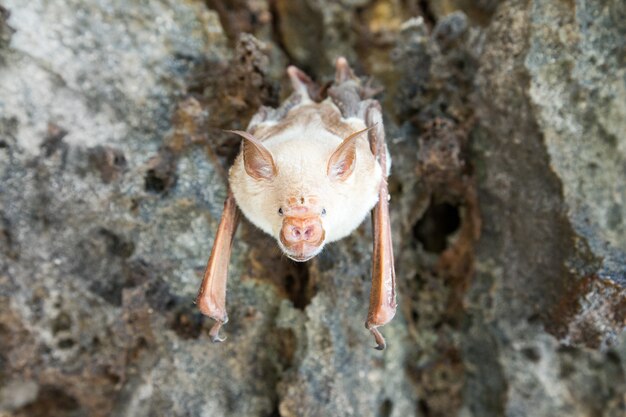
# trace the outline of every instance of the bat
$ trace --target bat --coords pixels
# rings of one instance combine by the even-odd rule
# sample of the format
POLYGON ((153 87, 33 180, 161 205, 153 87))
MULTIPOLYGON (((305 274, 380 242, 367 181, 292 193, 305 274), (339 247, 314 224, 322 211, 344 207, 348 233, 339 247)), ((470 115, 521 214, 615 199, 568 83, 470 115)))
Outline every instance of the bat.
POLYGON ((369 309, 365 326, 374 336, 378 350, 384 349, 387 343, 378 329, 393 319, 396 309, 395 276, 389 209, 389 196, 387 183, 391 162, 387 149, 380 104, 370 97, 371 90, 361 84, 344 57, 337 58, 334 83, 326 90, 326 97, 320 101, 314 101, 316 86, 306 74, 294 66, 288 67, 287 72, 294 91, 278 108, 261 107, 252 118, 246 131, 229 131, 242 137, 241 150, 229 171, 229 190, 213 247, 196 301, 201 312, 216 321, 209 334, 214 342, 223 341, 218 331, 228 320, 225 303, 228 266, 234 237, 241 214, 250 222, 276 239, 278 245, 286 256, 297 262, 305 262, 321 252, 325 244, 344 238, 357 228, 371 211, 373 228, 372 280, 369 309))

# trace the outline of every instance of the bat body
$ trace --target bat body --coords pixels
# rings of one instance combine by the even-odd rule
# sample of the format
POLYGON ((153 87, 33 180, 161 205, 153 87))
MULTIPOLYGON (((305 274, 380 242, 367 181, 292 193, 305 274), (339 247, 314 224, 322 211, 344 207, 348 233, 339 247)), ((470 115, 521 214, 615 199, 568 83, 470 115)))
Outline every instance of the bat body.
POLYGON ((230 250, 238 219, 237 206, 249 221, 274 238, 283 252, 290 258, 299 262, 307 261, 319 253, 326 243, 344 238, 360 225, 371 210, 374 233, 373 277, 367 326, 376 338, 380 350, 386 343, 376 328, 390 321, 395 313, 395 277, 388 209, 387 177, 390 163, 386 150, 380 107, 377 101, 365 97, 366 93, 344 59, 339 57, 334 85, 328 91, 328 97, 320 102, 313 101, 308 92, 314 85, 307 75, 293 66, 287 70, 295 92, 277 109, 262 107, 252 119, 246 131, 232 131, 243 138, 241 150, 229 172, 230 191, 197 301, 202 312, 218 321, 211 332, 214 341, 220 341, 218 333, 220 326, 226 322, 225 291, 230 250))

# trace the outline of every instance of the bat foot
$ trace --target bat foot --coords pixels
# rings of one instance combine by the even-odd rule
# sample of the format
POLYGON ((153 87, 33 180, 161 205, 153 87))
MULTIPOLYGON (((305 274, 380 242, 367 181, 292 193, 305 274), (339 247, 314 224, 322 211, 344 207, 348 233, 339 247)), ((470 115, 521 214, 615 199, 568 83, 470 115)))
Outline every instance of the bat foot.
POLYGON ((374 348, 377 350, 381 351, 385 349, 386 347, 386 343, 385 339, 378 329, 374 327, 370 327, 366 322, 366 328, 368 328, 374 337, 377 344, 374 348))
POLYGON ((291 82, 293 88, 296 93, 300 95, 302 101, 307 101, 311 100, 309 92, 309 87, 314 87, 314 83, 308 75, 296 67, 292 65, 287 68, 287 72, 291 82))
POLYGON ((368 78, 361 90, 361 94, 363 98, 363 99, 367 99, 372 98, 377 95, 383 92, 384 91, 384 87, 374 86, 373 84, 374 82, 372 77, 368 78))
POLYGON ((347 81, 357 79, 354 74, 345 57, 339 57, 336 61, 336 66, 335 83, 340 84, 347 81))

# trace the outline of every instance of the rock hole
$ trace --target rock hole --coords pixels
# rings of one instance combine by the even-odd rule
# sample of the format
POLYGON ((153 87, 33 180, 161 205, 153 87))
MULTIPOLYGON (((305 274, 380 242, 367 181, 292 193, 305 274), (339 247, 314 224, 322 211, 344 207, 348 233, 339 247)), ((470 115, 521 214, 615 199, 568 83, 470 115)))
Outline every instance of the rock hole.
POLYGON ((425 22, 430 26, 434 26, 437 20, 435 15, 431 9, 430 2, 427 0, 419 0, 419 6, 422 12, 422 18, 423 16, 425 22))
POLYGON ((288 297, 296 308, 304 310, 311 300, 314 294, 314 289, 310 280, 309 270, 307 264, 303 263, 292 263, 291 273, 287 274, 284 280, 284 287, 288 297))
POLYGON ((417 222, 413 229, 413 233, 415 237, 423 246, 426 251, 434 253, 441 253, 447 248, 449 236, 456 232, 460 226, 461 220, 458 206, 447 203, 438 203, 430 206, 424 214, 422 218, 417 222))
POLYGON ((145 190, 150 192, 161 193, 166 190, 166 179, 159 177, 154 169, 152 169, 147 172, 145 179, 145 190))
POLYGON ((111 384, 115 386, 115 385, 119 384, 122 378, 119 375, 112 373, 110 369, 108 369, 105 373, 105 377, 109 380, 111 384))
POLYGON ((521 354, 525 357, 532 362, 538 362, 542 358, 538 349, 534 347, 526 347, 521 350, 521 354))
POLYGON ((294 333, 291 329, 284 329, 280 328, 275 330, 278 342, 277 350, 280 354, 280 361, 283 367, 287 369, 293 366, 294 362, 295 355, 297 347, 298 341, 294 333))
POLYGON ((62 312, 52 321, 52 333, 55 335, 62 331, 70 330, 72 322, 71 318, 68 313, 62 312))
POLYGON ((390 417, 393 409, 393 404, 390 399, 386 398, 382 403, 379 410, 379 417, 390 417))
POLYGON ((130 270, 128 259, 134 252, 135 247, 133 242, 108 229, 100 227, 94 230, 82 241, 76 247, 77 254, 73 259, 72 271, 81 276, 88 285, 89 290, 111 304, 120 306, 122 301, 122 292, 124 288, 137 286, 130 270))
POLYGON ((111 274, 110 279, 105 282, 97 280, 91 283, 88 288, 90 291, 99 296, 108 303, 119 307, 122 303, 122 293, 124 285, 123 282, 123 278, 121 274, 111 274))
POLYGON ((166 311, 172 310, 176 305, 176 300, 173 298, 169 299, 165 302, 164 306, 166 311))
POLYGON ((129 349, 128 357, 131 362, 137 361, 142 354, 149 349, 149 344, 147 339, 143 336, 139 336, 135 341, 134 345, 129 349))
POLYGON ((176 174, 177 156, 173 150, 166 148, 159 150, 159 154, 148 162, 148 168, 144 180, 144 187, 147 192, 162 193, 167 191, 175 185, 177 178, 176 174))
POLYGON ((198 338, 202 332, 203 322, 204 322, 201 314, 185 310, 176 314, 170 327, 181 338, 186 340, 198 338))
POLYGON ((118 167, 125 167, 126 165, 126 160, 125 156, 121 153, 116 153, 114 156, 113 160, 113 164, 118 167))
POLYGON ((616 203, 614 203, 607 212, 606 220, 607 226, 611 229, 615 229, 619 228, 623 221, 622 214, 622 209, 620 205, 616 203))
POLYGON ((88 153, 89 162, 100 174, 102 181, 106 183, 109 183, 118 178, 123 173, 127 166, 127 161, 122 151, 106 146, 97 146, 90 149, 88 153))
POLYGON ((15 260, 19 260, 19 248, 11 230, 11 223, 7 217, 5 217, 3 213, 0 213, 0 246, 8 258, 15 260))
POLYGON ((542 323, 542 318, 540 314, 534 313, 528 317, 527 320, 529 324, 537 324, 542 323))
POLYGON ((69 338, 64 338, 59 341, 57 345, 60 349, 70 349, 75 345, 75 341, 73 339, 69 338))
POLYGON ((76 398, 70 395, 58 387, 50 386, 43 386, 40 391, 35 401, 18 410, 20 415, 33 416, 49 416, 60 417, 85 415, 76 398))
POLYGON ((45 156, 48 157, 52 156, 57 150, 62 150, 68 146, 63 142, 64 137, 68 134, 68 131, 52 123, 49 122, 46 136, 40 146, 45 156))
POLYGON ((417 406, 418 410, 418 415, 425 416, 430 416, 430 408, 428 405, 427 401, 424 399, 420 399, 418 402, 417 406))
MULTIPOLYGON (((238 36, 242 32, 254 32, 254 24, 258 19, 255 18, 253 13, 246 7, 244 2, 235 1, 233 2, 225 2, 217 0, 207 0, 206 2, 208 7, 217 13, 222 27, 226 35, 231 42, 235 42, 238 36)), ((243 61, 244 57, 241 58, 243 61)))
POLYGON ((121 237, 113 232, 103 228, 101 228, 98 233, 106 240, 107 247, 107 251, 112 255, 117 256, 124 258, 129 258, 133 253, 135 248, 133 242, 125 240, 121 237))
POLYGON ((577 370, 576 366, 573 362, 569 362, 570 358, 567 358, 561 362, 559 368, 559 374, 558 374, 561 379, 567 379, 573 375, 577 370))
POLYGON ((281 415, 279 409, 279 405, 280 403, 278 398, 276 398, 272 411, 266 416, 269 417, 281 417, 281 415))
MULTIPOLYGON (((181 303, 182 301, 172 293, 169 285, 155 274, 149 273, 151 274, 145 276, 150 277, 150 281, 148 281, 146 292, 146 298, 149 306, 157 311, 166 312, 174 312, 181 303)), ((184 302, 189 302, 189 299, 184 302)))

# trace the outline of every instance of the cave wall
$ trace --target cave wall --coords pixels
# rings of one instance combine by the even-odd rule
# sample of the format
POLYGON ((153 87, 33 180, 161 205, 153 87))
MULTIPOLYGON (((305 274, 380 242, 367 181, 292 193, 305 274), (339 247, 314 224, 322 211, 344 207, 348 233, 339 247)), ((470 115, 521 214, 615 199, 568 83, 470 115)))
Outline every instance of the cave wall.
POLYGON ((626 185, 626 7, 622 1, 558 1, 276 0, 28 1, 3 0, 0 7, 0 415, 21 416, 544 416, 622 416, 626 411, 626 185), (227 342, 212 345, 208 333, 212 324, 193 304, 216 230, 227 188, 226 174, 240 141, 222 129, 242 129, 260 105, 276 106, 290 92, 284 69, 292 63, 307 71, 320 85, 332 79, 334 59, 345 55, 360 76, 372 76, 372 88, 379 88, 393 168, 390 184, 399 309, 393 322, 382 329, 390 347, 379 353, 364 327, 369 291, 371 242, 369 222, 307 264, 290 263, 272 240, 244 221, 237 233, 229 272, 227 342))

